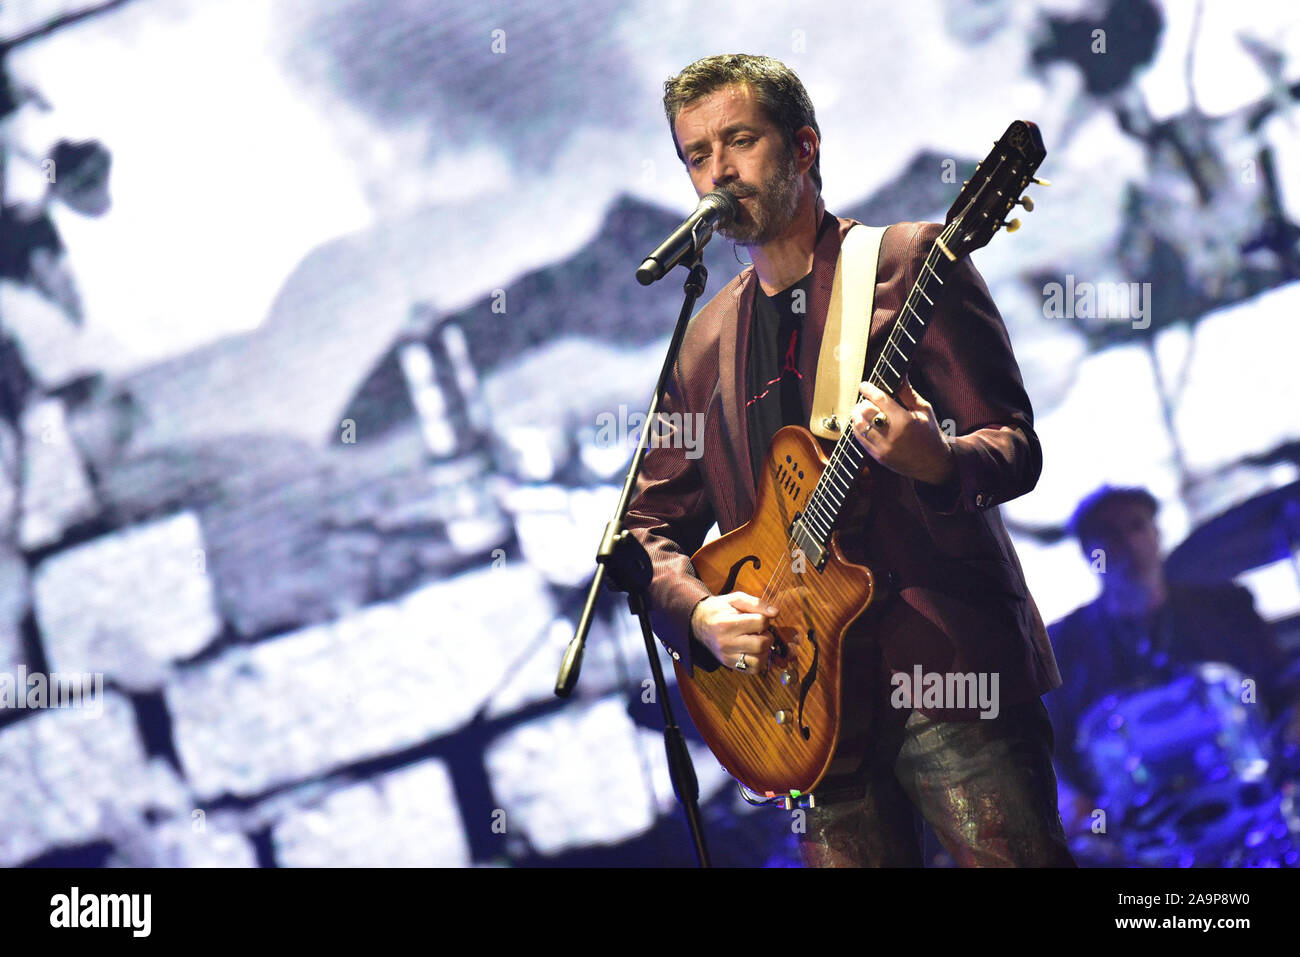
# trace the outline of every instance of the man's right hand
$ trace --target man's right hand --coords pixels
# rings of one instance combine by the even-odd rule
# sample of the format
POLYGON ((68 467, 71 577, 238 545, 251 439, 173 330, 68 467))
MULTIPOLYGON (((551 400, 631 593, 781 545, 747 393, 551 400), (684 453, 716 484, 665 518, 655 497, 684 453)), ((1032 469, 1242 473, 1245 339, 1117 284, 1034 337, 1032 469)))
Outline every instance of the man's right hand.
POLYGON ((691 625, 693 634, 725 667, 736 669, 743 654, 747 671, 761 672, 765 670, 773 638, 767 631, 778 610, 775 606, 743 592, 733 592, 728 594, 706 598, 697 604, 692 614, 691 625))

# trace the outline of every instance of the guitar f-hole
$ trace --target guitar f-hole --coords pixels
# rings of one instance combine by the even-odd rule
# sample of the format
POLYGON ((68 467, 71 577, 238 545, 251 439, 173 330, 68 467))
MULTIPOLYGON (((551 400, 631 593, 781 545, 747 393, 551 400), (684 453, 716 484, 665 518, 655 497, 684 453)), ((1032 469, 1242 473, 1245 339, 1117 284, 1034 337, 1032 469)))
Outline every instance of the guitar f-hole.
POLYGON ((813 658, 807 674, 801 683, 799 700, 798 721, 800 732, 805 741, 810 740, 811 728, 805 724, 803 719, 805 702, 808 694, 816 678, 819 653, 819 648, 814 630, 808 629, 807 638, 813 649, 813 658))
POLYGON ((761 559, 756 555, 751 554, 743 557, 733 563, 722 589, 722 595, 734 591, 738 577, 746 564, 752 564, 756 571, 761 569, 761 559))

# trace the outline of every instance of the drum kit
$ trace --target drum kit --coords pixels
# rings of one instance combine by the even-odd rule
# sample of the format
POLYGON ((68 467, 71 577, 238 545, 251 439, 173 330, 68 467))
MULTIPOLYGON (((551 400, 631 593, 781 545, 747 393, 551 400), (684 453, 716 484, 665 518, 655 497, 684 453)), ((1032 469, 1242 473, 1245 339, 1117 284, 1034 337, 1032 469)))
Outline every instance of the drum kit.
MULTIPOLYGON (((1121 688, 1094 703, 1079 723, 1075 745, 1099 787, 1098 807, 1105 812, 1109 841, 1078 840, 1074 845, 1081 864, 1099 866, 1233 867, 1240 866, 1300 866, 1300 766, 1296 748, 1281 738, 1287 715, 1266 727, 1258 710, 1243 703, 1243 675, 1227 664, 1209 662, 1181 669, 1166 684, 1121 688)), ((1167 558, 1166 572, 1172 582, 1222 582, 1251 569, 1290 558, 1300 578, 1297 545, 1300 540, 1300 482, 1294 482, 1231 509, 1198 528, 1167 558)))
POLYGON ((1255 708, 1242 704, 1243 676, 1227 664, 1207 663, 1183 670, 1171 681, 1159 686, 1110 694, 1093 705, 1080 722, 1076 744, 1100 785, 1099 807, 1105 810, 1125 861, 1141 866, 1259 866, 1296 864, 1291 812, 1278 749, 1255 708))

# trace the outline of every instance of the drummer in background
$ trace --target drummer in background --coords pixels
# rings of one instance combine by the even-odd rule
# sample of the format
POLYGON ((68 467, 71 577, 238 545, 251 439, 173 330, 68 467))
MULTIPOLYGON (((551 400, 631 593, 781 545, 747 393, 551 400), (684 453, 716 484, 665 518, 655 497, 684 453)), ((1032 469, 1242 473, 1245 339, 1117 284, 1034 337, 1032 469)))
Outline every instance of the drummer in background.
POLYGON ((1080 503, 1069 524, 1087 560, 1098 575, 1103 589, 1099 597, 1048 628, 1064 684, 1044 697, 1056 734, 1055 763, 1066 792, 1073 792, 1073 807, 1062 807, 1062 816, 1083 825, 1094 806, 1095 787, 1074 745, 1080 717, 1108 693, 1166 684, 1173 679, 1179 667, 1208 662, 1226 662, 1255 682, 1254 697, 1266 723, 1292 708, 1283 737, 1289 744, 1300 744, 1300 716, 1295 689, 1279 684, 1285 674, 1284 659, 1267 624, 1257 615, 1250 591, 1229 581, 1219 585, 1182 586, 1167 581, 1156 524, 1157 500, 1147 489, 1103 486, 1080 503))

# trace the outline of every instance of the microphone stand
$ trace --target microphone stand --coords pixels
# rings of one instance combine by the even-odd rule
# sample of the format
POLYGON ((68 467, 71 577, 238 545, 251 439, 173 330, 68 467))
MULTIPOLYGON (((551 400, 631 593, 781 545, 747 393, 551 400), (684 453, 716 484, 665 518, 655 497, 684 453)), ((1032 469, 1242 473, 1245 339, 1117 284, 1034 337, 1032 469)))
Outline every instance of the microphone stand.
POLYGON ((700 244, 691 260, 681 260, 690 270, 684 285, 684 302, 654 392, 635 453, 629 467, 613 519, 607 524, 596 555, 597 567, 574 638, 569 645, 558 673, 555 694, 566 699, 571 693, 579 675, 585 644, 602 582, 612 590, 627 593, 630 611, 639 619, 657 695, 665 723, 664 742, 674 792, 684 808, 699 867, 710 867, 698 806, 698 780, 681 730, 675 722, 650 622, 648 588, 653 576, 653 566, 642 544, 622 525, 640 472, 652 423, 657 422, 660 397, 664 392, 695 304, 708 282, 700 244))

